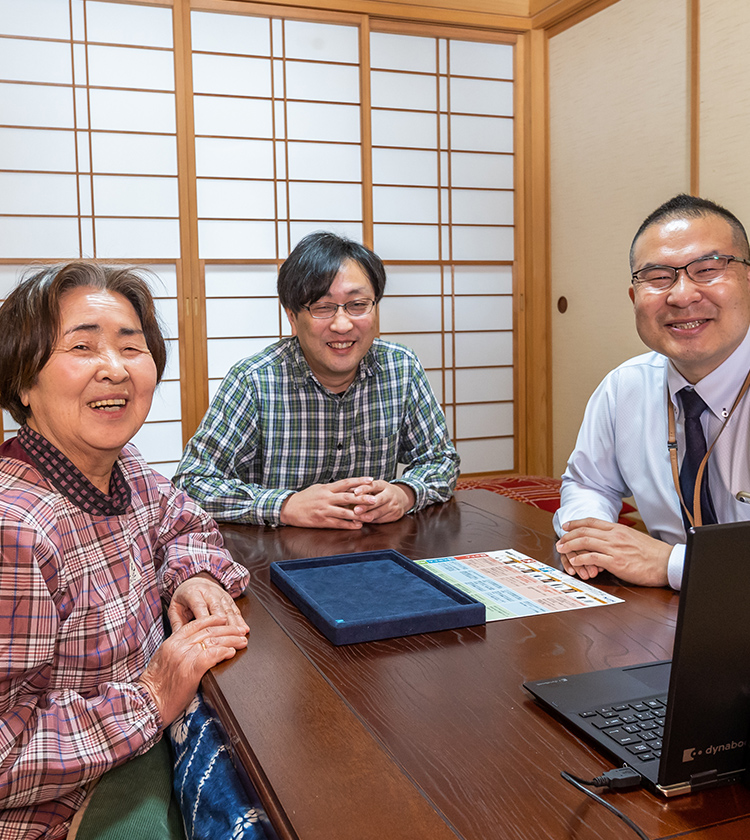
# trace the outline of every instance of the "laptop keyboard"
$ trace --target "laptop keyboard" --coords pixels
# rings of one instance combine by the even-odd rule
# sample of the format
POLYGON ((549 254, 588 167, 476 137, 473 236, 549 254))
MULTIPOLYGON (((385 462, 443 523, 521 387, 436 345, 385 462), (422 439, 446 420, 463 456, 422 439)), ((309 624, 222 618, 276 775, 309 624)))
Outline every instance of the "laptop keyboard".
POLYGON ((642 762, 657 760, 661 757, 662 743, 666 710, 666 695, 629 703, 614 705, 582 712, 579 716, 614 740, 642 762))

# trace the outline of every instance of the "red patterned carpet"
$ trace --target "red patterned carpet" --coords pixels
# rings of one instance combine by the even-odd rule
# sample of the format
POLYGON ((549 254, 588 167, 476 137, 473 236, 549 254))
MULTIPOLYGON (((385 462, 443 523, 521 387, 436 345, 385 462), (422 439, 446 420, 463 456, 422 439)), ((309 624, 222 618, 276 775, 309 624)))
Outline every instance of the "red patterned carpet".
MULTIPOLYGON (((561 480, 544 476, 511 476, 513 477, 497 478, 459 479, 456 489, 485 489, 509 497, 521 502, 552 512, 556 511, 560 504, 560 490, 561 480)), ((623 504, 620 519, 620 523, 632 526, 634 522, 626 516, 635 512, 635 508, 627 504, 623 504)))

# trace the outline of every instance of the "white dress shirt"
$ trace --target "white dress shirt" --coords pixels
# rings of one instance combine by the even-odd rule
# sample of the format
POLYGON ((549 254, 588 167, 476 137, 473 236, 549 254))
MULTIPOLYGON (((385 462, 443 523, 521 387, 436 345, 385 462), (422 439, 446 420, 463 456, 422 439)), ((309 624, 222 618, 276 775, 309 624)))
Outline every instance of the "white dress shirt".
MULTIPOLYGON (((650 535, 673 546, 667 570, 670 586, 680 589, 686 535, 668 455, 667 386, 675 415, 679 463, 684 453, 684 419, 678 391, 689 384, 666 357, 653 351, 627 361, 606 376, 589 401, 575 447, 563 476, 560 508, 555 515, 554 526, 559 536, 564 522, 590 517, 617 522, 623 498, 632 495, 650 535)), ((708 460, 709 487, 719 523, 750 520, 750 504, 739 502, 735 497, 738 491, 750 491, 750 391, 741 401, 718 440, 708 460)), ((701 418, 708 446, 714 441, 750 369, 750 330, 740 345, 726 361, 696 384, 695 389, 709 407, 701 418)))

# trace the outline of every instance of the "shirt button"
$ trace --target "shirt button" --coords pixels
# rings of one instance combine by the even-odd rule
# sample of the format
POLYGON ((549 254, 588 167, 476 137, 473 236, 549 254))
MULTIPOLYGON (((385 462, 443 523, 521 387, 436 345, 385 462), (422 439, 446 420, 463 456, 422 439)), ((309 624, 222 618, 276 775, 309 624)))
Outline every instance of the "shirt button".
POLYGON ((343 449, 343 445, 344 444, 340 443, 338 444, 337 445, 337 449, 339 450, 343 449))

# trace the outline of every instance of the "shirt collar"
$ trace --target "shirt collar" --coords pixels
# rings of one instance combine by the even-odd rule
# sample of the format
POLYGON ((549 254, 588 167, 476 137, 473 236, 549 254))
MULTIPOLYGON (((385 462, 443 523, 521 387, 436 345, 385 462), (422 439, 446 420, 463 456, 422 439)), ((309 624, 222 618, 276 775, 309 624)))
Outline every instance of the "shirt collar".
POLYGON ((24 425, 19 429, 18 442, 28 454, 37 469, 58 491, 86 513, 102 516, 123 515, 130 505, 131 492, 118 463, 114 465, 110 482, 110 495, 106 495, 92 484, 64 454, 37 432, 24 425))
MULTIPOLYGON (((293 374, 297 387, 302 387, 309 378, 327 393, 332 393, 318 381, 306 360, 298 339, 295 335, 290 341, 290 345, 293 362, 293 374)), ((375 351, 376 338, 372 345, 361 361, 352 384, 356 382, 375 375, 380 368, 375 351)))
MULTIPOLYGON (((695 389, 705 402, 713 414, 720 418, 727 416, 750 368, 750 328, 741 343, 725 361, 695 385, 695 389)), ((673 403, 681 412, 681 402, 676 397, 678 391, 687 386, 693 387, 677 370, 670 360, 668 367, 668 382, 673 403)))

